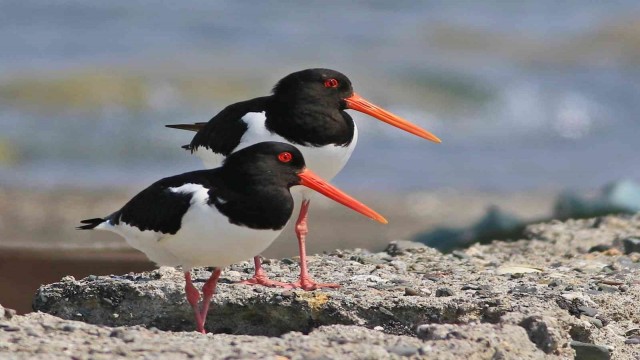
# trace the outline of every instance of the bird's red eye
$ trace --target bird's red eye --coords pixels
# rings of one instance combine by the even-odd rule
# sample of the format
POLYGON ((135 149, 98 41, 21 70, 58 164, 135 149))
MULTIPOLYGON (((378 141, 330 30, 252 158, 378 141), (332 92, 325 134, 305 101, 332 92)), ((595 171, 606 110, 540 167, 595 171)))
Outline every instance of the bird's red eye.
POLYGON ((292 154, 288 152, 283 152, 278 155, 279 162, 280 161, 286 163, 290 162, 292 159, 292 154))
POLYGON ((331 78, 324 81, 324 86, 328 88, 337 88, 339 84, 339 82, 335 79, 331 78))

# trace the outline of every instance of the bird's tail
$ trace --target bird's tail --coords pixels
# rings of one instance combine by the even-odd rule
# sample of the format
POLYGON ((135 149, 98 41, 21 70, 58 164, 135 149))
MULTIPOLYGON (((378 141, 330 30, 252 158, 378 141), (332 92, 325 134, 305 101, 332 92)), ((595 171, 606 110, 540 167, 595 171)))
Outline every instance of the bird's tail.
POLYGON ((207 123, 205 122, 199 122, 201 123, 180 124, 175 124, 165 125, 165 127, 189 131, 197 132, 203 128, 207 123))
POLYGON ((94 218, 90 219, 86 219, 81 221, 82 224, 87 224, 76 227, 76 229, 81 230, 89 230, 93 229, 104 222, 106 220, 102 218, 94 218))

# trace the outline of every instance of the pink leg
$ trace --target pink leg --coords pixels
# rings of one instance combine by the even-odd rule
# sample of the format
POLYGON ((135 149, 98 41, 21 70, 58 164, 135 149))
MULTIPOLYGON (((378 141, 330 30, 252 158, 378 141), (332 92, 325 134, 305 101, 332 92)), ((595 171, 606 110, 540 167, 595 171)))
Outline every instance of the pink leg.
POLYGON ((322 288, 339 288, 340 284, 324 283, 317 283, 311 279, 307 269, 305 238, 308 233, 307 221, 308 215, 308 209, 310 204, 310 200, 303 200, 300 212, 297 220, 295 229, 299 244, 300 262, 300 275, 299 280, 291 285, 296 288, 300 288, 307 291, 322 288))
POLYGON ((203 326, 206 321, 207 315, 209 308, 210 302, 212 298, 215 293, 218 280, 221 274, 221 268, 215 268, 212 273, 210 277, 204 285, 202 289, 203 297, 202 305, 200 312, 200 316, 202 320, 203 326))
POLYGON ((278 287, 291 288, 293 287, 289 284, 272 280, 270 280, 264 271, 261 266, 261 261, 260 256, 255 256, 254 259, 255 269, 255 273, 253 278, 246 280, 240 281, 239 284, 256 285, 261 285, 271 287, 278 287))
POLYGON ((204 334, 205 333, 204 326, 204 322, 201 315, 199 308, 198 303, 200 296, 199 291, 195 287, 192 282, 190 272, 186 271, 184 274, 185 278, 185 291, 187 300, 191 306, 193 310, 196 323, 197 331, 204 334))

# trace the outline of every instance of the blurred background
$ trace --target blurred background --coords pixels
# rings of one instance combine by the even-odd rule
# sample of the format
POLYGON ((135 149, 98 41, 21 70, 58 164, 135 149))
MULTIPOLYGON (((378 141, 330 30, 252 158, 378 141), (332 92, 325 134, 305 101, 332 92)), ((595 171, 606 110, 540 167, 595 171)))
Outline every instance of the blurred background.
MULTIPOLYGON (((164 128, 165 124, 206 121, 229 103, 267 94, 282 76, 304 68, 325 67, 347 73, 359 94, 437 134, 444 142, 437 146, 353 111, 360 133, 359 144, 349 164, 333 182, 385 215, 391 223, 387 226, 378 225, 318 198, 311 209, 310 253, 362 246, 377 251, 394 238, 421 239, 430 244, 465 244, 479 237, 482 225, 518 230, 523 223, 556 217, 572 217, 577 211, 619 209, 619 202, 636 197, 640 146, 640 3, 634 0, 598 2, 541 0, 531 1, 380 1, 252 2, 197 0, 174 2, 130 1, 21 1, 0 1, 0 304, 29 311, 29 300, 38 284, 65 276, 125 272, 154 268, 115 235, 74 231, 79 220, 111 213, 145 186, 162 177, 201 168, 201 162, 179 147, 189 142, 193 133, 164 128)), ((297 251, 292 230, 287 230, 265 256, 294 257, 297 251)))

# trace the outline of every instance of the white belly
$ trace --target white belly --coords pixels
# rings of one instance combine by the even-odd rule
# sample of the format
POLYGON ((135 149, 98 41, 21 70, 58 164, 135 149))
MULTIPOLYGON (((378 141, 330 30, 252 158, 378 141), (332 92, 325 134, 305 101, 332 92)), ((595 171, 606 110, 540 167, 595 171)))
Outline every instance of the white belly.
MULTIPOLYGON (((234 152, 254 144, 267 141, 275 141, 288 143, 297 147, 303 154, 307 167, 323 178, 328 181, 335 177, 348 161, 357 143, 358 131, 354 123, 354 137, 350 144, 346 146, 340 146, 330 145, 319 147, 310 147, 294 144, 276 134, 272 133, 265 128, 265 117, 264 113, 249 113, 242 118, 247 123, 248 128, 243 136, 239 145, 233 150, 234 152)), ((200 148, 194 152, 203 160, 206 168, 213 168, 221 166, 224 156, 214 153, 208 149, 200 148)))
POLYGON ((117 225, 99 225, 97 229, 109 230, 117 233, 124 237, 131 246, 145 253, 149 259, 160 265, 173 266, 182 266, 185 270, 199 266, 207 266, 224 267, 251 258, 265 250, 283 230, 257 230, 229 223, 228 218, 219 213, 217 209, 207 204, 208 196, 207 189, 200 185, 194 184, 187 184, 171 190, 178 192, 194 192, 190 208, 182 219, 180 230, 174 235, 151 231, 142 231, 123 222, 117 225))

